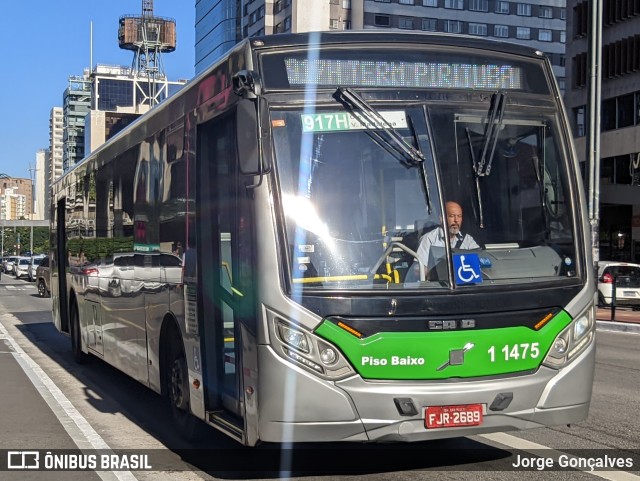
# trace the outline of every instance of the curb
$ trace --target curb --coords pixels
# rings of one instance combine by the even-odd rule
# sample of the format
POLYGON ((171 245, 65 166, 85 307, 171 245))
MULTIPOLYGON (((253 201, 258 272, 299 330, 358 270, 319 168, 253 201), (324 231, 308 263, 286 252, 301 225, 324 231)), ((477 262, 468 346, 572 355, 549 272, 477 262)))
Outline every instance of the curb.
POLYGON ((600 320, 596 320, 596 329, 598 330, 620 332, 627 332, 640 334, 640 324, 624 322, 606 321, 600 320))

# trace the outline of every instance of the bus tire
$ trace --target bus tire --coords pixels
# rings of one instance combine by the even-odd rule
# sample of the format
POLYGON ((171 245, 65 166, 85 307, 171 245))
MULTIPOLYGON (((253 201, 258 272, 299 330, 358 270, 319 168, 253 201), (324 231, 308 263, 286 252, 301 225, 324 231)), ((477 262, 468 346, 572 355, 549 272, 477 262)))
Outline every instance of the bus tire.
POLYGON ((167 395, 173 421, 181 437, 187 441, 196 441, 202 438, 204 423, 191 414, 190 409, 190 401, 189 380, 187 364, 182 346, 177 340, 170 340, 169 343, 166 379, 167 395))
POLYGON ((89 361, 89 356, 82 351, 78 307, 75 301, 71 303, 70 314, 71 321, 70 326, 70 333, 72 352, 74 361, 79 364, 84 364, 89 361))

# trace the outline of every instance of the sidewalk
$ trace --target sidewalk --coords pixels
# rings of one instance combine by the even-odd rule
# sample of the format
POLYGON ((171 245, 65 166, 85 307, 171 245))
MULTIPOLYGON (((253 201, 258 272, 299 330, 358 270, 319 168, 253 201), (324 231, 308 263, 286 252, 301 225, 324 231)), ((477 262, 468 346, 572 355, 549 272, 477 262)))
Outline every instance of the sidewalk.
MULTIPOLYGON (((640 311, 634 311, 629 308, 616 308, 614 321, 619 322, 625 322, 629 323, 640 324, 640 311)), ((610 308, 597 308, 596 319, 599 321, 612 321, 611 317, 612 313, 610 308)))
POLYGON ((602 330, 624 332, 640 333, 640 311, 634 311, 629 308, 616 308, 614 320, 611 319, 611 308, 597 308, 596 317, 596 325, 598 330, 602 330))

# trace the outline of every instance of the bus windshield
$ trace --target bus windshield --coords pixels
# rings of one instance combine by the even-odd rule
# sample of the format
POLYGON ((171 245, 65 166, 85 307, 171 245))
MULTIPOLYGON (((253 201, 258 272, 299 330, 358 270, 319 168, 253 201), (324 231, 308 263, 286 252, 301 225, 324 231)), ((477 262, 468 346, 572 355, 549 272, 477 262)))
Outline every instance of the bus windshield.
POLYGON ((377 111, 406 142, 421 151, 426 160, 416 163, 406 162, 390 147, 378 126, 365 125, 368 121, 339 108, 314 111, 273 111, 271 118, 285 223, 292 284, 308 288, 347 289, 396 288, 441 288, 467 284, 454 270, 456 259, 465 254, 465 266, 472 260, 476 276, 473 285, 525 282, 576 276, 576 267, 572 214, 566 198, 568 191, 566 169, 555 136, 554 116, 529 118, 502 105, 491 104, 489 109, 418 108, 382 110, 377 111), (452 228, 448 220, 449 206, 455 204, 464 215, 452 228), (433 244, 425 247, 428 236, 433 244))

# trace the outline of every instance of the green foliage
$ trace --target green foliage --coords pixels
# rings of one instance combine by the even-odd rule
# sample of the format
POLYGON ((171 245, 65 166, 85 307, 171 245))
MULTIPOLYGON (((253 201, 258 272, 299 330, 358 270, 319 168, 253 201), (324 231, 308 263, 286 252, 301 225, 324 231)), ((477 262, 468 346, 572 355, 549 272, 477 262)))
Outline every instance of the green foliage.
MULTIPOLYGON (((4 251, 3 255, 19 255, 24 252, 29 251, 31 244, 30 236, 31 234, 31 227, 22 227, 12 228, 4 227, 4 251)), ((33 254, 49 254, 49 242, 50 236, 48 227, 33 227, 33 254)), ((1 230, 0 235, 2 235, 1 230)))
POLYGON ((115 252, 133 252, 133 236, 128 237, 104 238, 74 238, 67 241, 67 246, 70 257, 74 259, 81 264, 94 262, 100 259, 110 256, 115 252))

